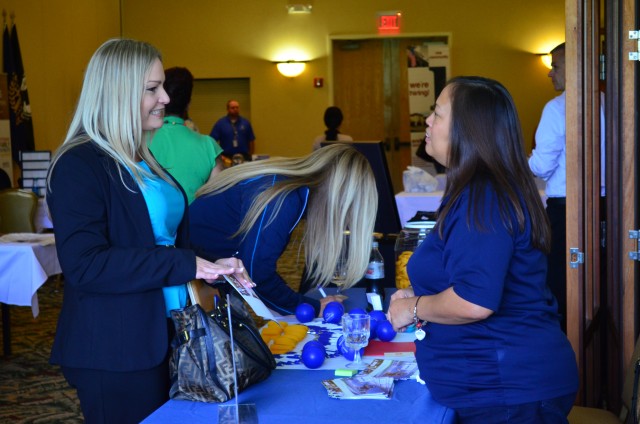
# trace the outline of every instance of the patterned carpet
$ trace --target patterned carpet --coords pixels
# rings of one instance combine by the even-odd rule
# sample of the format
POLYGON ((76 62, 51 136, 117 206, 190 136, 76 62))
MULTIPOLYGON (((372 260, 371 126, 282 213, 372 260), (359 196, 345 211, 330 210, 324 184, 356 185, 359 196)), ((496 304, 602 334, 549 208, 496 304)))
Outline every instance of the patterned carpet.
MULTIPOLYGON (((10 358, 0 357, 0 423, 82 423, 83 421, 75 390, 68 386, 58 367, 50 365, 48 361, 56 326, 57 319, 62 302, 63 284, 51 278, 38 292, 40 311, 38 318, 34 319, 30 307, 11 306, 12 354, 10 358)), ((297 290, 301 277, 304 264, 304 254, 299 250, 303 223, 293 233, 290 244, 278 263, 278 272, 297 290)))
POLYGON ((30 307, 11 306, 12 354, 10 358, 0 358, 0 423, 82 423, 83 421, 75 391, 68 386, 58 367, 50 365, 48 361, 58 315, 62 300, 62 284, 51 278, 38 292, 40 315, 34 320, 30 307))

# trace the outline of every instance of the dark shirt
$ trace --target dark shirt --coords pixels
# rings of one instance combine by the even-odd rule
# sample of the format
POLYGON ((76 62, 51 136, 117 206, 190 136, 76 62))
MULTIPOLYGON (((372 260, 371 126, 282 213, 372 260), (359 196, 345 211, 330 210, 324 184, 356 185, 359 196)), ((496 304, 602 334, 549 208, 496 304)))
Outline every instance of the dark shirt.
POLYGON ((288 194, 284 200, 276 219, 268 224, 274 206, 269 204, 265 212, 246 236, 233 236, 257 195, 283 177, 271 175, 244 181, 218 194, 197 197, 190 207, 190 231, 192 244, 202 250, 224 257, 230 256, 237 252, 252 279, 258 286, 254 289, 258 295, 269 308, 281 314, 294 314, 297 306, 301 303, 309 303, 319 312, 319 301, 299 294, 290 288, 277 271, 277 262, 288 244, 291 233, 298 223, 306 207, 308 188, 300 188, 288 194))
POLYGON ((228 116, 224 116, 216 122, 211 131, 210 136, 219 143, 223 150, 223 155, 230 158, 237 153, 243 154, 247 158, 250 154, 250 143, 255 140, 253 129, 249 121, 241 116, 238 116, 237 122, 232 122, 228 116))

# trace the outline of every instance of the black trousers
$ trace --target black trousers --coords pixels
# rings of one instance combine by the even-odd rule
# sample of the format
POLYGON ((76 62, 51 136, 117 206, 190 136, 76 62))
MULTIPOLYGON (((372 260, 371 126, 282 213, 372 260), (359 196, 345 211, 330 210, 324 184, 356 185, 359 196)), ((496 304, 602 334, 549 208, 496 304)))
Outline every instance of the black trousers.
POLYGON ((551 250, 548 256, 548 261, 547 284, 557 300, 558 304, 558 311, 561 316, 561 325, 562 329, 566 334, 566 305, 567 301, 566 288, 566 256, 567 252, 566 243, 566 198, 548 198, 546 210, 551 226, 551 250))
POLYGON ((169 400, 169 376, 168 365, 165 360, 160 366, 147 370, 128 372, 122 372, 62 367, 62 372, 71 386, 76 389, 86 424, 109 424, 113 423, 124 424, 136 424, 140 422, 169 400))

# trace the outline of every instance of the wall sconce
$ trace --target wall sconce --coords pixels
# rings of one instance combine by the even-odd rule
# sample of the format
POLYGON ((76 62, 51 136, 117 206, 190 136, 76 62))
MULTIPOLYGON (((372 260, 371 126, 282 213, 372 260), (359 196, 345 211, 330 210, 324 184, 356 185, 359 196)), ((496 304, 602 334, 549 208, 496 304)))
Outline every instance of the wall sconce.
POLYGON ((290 61, 276 62, 278 71, 284 76, 291 78, 299 76, 305 69, 306 65, 306 61, 298 61, 288 60, 290 61))
POLYGON ((552 55, 548 53, 541 53, 537 55, 541 56, 540 57, 542 62, 546 68, 551 69, 552 69, 552 55))

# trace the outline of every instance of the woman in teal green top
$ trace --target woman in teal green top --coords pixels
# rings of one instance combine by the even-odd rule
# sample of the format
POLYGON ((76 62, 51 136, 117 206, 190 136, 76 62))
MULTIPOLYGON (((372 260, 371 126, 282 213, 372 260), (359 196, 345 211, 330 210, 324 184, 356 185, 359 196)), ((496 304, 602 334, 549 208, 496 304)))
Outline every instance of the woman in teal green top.
POLYGON ((149 145, 150 149, 159 163, 176 179, 186 192, 189 204, 195 199, 195 192, 205 183, 222 169, 222 162, 219 156, 223 149, 210 137, 194 131, 185 125, 185 121, 188 117, 188 109, 191 98, 193 83, 193 77, 189 70, 185 68, 175 67, 165 70, 165 80, 164 87, 171 100, 165 107, 165 115, 162 128, 158 129, 149 145))

